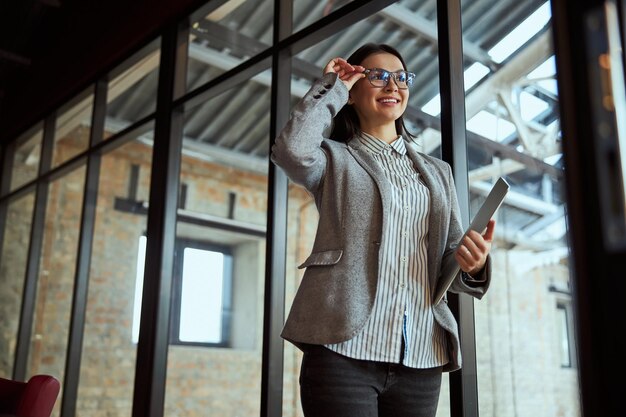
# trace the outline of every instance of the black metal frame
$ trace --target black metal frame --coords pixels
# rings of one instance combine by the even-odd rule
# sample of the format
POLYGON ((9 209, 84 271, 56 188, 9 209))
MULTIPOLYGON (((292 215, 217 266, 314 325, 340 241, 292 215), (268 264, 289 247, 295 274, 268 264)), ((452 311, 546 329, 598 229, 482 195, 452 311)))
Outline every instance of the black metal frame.
MULTIPOLYGON (((84 185, 80 232, 76 263, 71 315, 63 387, 63 395, 61 401, 61 417, 75 416, 82 353, 85 319, 88 294, 89 274, 91 261, 93 238, 95 226, 96 212, 101 160, 101 155, 97 153, 90 153, 87 159, 86 176, 84 185)), ((106 113, 107 83, 103 81, 98 81, 95 86, 89 149, 101 142, 103 138, 106 113)))
MULTIPOLYGON (((463 226, 469 225, 469 186, 467 158, 468 150, 466 133, 463 48, 460 0, 437 0, 438 20, 441 111, 442 158, 452 166, 463 226)), ((449 294, 449 305, 459 324, 459 328, 463 366, 461 370, 450 374, 450 403, 452 416, 475 417, 479 416, 474 317, 473 299, 466 295, 449 294)))
POLYGON ((154 416, 163 417, 169 332, 170 298, 171 290, 180 168, 181 160, 184 116, 183 108, 174 106, 174 98, 183 94, 186 82, 186 53, 188 49, 188 23, 180 24, 176 23, 165 29, 162 38, 160 67, 153 154, 153 166, 160 169, 151 169, 150 196, 148 218, 145 275, 142 300, 141 321, 137 354, 132 417, 154 416))
MULTIPOLYGON (((268 160, 268 224, 266 249, 263 330, 262 374, 261 385, 261 405, 260 416, 282 416, 283 366, 283 343, 280 337, 280 331, 284 322, 286 245, 287 231, 287 216, 288 182, 285 174, 268 160)), ((278 51, 272 56, 272 75, 270 119, 270 146, 274 143, 274 139, 288 118, 291 81, 291 56, 288 50, 283 52, 278 51)), ((273 39, 274 45, 292 33, 292 3, 279 0, 274 1, 274 30, 273 39)))
MULTIPOLYGON (((163 29, 156 111, 106 140, 102 140, 106 110, 106 76, 97 81, 89 149, 52 169, 50 165, 54 138, 54 113, 46 119, 41 164, 38 178, 11 192, 6 188, 7 178, 3 176, 0 203, 0 227, 4 218, 7 202, 36 188, 36 197, 13 378, 24 380, 33 318, 48 185, 50 181, 85 163, 87 167, 80 235, 62 403, 62 417, 74 416, 77 397, 90 263, 99 172, 100 155, 126 143, 154 122, 155 129, 147 228, 148 238, 140 333, 137 354, 132 416, 162 417, 164 405, 173 263, 184 111, 241 83, 272 66, 270 137, 274 138, 287 120, 290 104, 291 71, 298 71, 297 62, 291 62, 295 54, 392 4, 395 0, 355 0, 296 33, 292 31, 293 0, 274 0, 274 43, 245 62, 192 91, 185 93, 189 24, 195 17, 203 16, 223 4, 223 0, 209 2, 183 22, 173 24, 163 29)), ((288 180, 283 172, 268 161, 268 208, 261 393, 261 416, 275 417, 282 416, 283 362, 283 342, 279 335, 284 321, 288 180)), ((460 0, 438 0, 439 53, 442 106, 441 126, 443 158, 453 166, 464 223, 468 222, 469 190, 467 176, 467 136, 465 128, 460 0)), ((478 417, 473 314, 471 299, 451 300, 460 323, 464 369, 451 375, 451 397, 452 417, 478 417)), ((10 170, 14 146, 4 147, 3 171, 10 170)))
MULTIPOLYGON (((0 196, 6 195, 9 191, 12 171, 12 161, 14 152, 15 142, 12 142, 7 145, 0 148, 0 196)), ((9 201, 7 199, 3 200, 0 200, 0 263, 3 251, 4 238, 9 201)))
MULTIPOLYGON (((600 174, 599 163, 609 163, 598 158, 596 144, 600 138, 614 135, 611 124, 604 121, 605 126, 597 127, 596 111, 608 113, 608 109, 600 104, 600 91, 591 87, 599 80, 596 71, 598 56, 606 40, 602 35, 604 23, 599 19, 591 26, 587 20, 591 15, 602 15, 604 1, 570 2, 563 0, 551 0, 554 25, 554 39, 563 136, 568 139, 563 142, 568 207, 567 218, 570 231, 572 290, 574 313, 576 320, 577 351, 583 416, 623 415, 623 379, 626 369, 625 361, 617 360, 626 348, 626 343, 616 334, 615 323, 621 323, 626 315, 626 308, 620 298, 626 290, 626 281, 622 278, 626 269, 626 250, 612 249, 603 244, 602 194, 599 182, 600 174)), ((619 3, 624 17, 624 0, 619 3)), ((626 23, 622 21, 621 28, 623 37, 626 23)))
MULTIPOLYGON (((42 181, 36 183, 35 203, 33 213, 33 219, 31 223, 31 232, 29 244, 27 266, 22 297, 22 305, 15 354, 15 363, 13 371, 13 379, 22 380, 26 379, 28 355, 31 339, 32 328, 34 317, 40 261, 43 243, 45 218, 48 196, 49 181, 42 181)), ((44 120, 44 132, 42 142, 42 150, 38 173, 46 172, 50 169, 52 160, 54 135, 56 119, 55 111, 44 120)))

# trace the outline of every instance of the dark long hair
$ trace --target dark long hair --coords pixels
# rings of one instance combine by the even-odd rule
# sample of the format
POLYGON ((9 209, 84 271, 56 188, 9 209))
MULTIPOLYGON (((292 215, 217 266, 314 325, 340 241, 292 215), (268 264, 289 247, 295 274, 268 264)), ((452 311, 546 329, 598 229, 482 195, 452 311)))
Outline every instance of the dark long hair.
MULTIPOLYGON (((331 139, 341 142, 346 142, 355 136, 361 134, 361 127, 357 113, 351 105, 345 105, 338 113, 335 117, 332 130, 330 136, 331 139)), ((397 57, 401 62, 404 70, 408 70, 406 64, 400 53, 394 48, 388 45, 384 44, 367 43, 356 50, 347 60, 350 64, 359 65, 370 55, 378 53, 388 53, 397 57)), ((414 136, 407 130, 402 115, 395 121, 396 133, 410 139, 414 139, 414 136)))

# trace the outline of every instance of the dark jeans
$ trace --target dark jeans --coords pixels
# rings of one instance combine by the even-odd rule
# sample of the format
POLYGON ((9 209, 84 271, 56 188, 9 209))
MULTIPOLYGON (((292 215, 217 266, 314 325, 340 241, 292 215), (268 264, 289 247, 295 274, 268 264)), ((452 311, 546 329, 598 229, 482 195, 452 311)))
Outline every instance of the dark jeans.
POLYGON ((336 353, 322 346, 308 344, 304 349, 300 378, 301 400, 305 417, 435 417, 441 385, 442 368, 418 369, 409 368, 400 364, 355 360, 336 353))

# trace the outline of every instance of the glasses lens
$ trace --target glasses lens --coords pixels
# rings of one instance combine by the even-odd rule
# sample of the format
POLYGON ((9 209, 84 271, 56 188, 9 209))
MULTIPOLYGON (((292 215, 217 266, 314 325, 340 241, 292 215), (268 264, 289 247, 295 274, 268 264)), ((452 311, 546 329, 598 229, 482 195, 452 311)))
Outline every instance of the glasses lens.
POLYGON ((403 70, 395 73, 390 72, 382 69, 372 69, 368 71, 367 76, 372 86, 377 87, 386 87, 389 82, 391 77, 393 77, 399 89, 404 89, 410 87, 413 83, 414 78, 415 74, 403 70))
POLYGON ((400 71, 395 74, 396 83, 397 83, 399 88, 406 88, 407 86, 407 72, 405 71, 400 71))
POLYGON ((390 77, 390 73, 384 70, 374 69, 369 72, 368 77, 372 85, 376 87, 385 87, 390 77))
POLYGON ((408 87, 412 86, 415 76, 415 74, 410 72, 405 72, 406 76, 406 84, 408 87))

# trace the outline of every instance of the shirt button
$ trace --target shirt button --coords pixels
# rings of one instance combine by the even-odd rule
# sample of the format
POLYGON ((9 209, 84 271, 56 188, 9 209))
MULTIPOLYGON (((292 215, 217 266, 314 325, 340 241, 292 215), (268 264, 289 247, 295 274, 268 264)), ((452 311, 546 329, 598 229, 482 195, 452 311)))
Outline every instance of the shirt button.
POLYGON ((407 204, 404 208, 405 210, 409 210, 409 206, 407 204))
POLYGON ((407 258, 403 256, 402 258, 401 256, 401 261, 404 262, 408 261, 407 260, 407 258))
POLYGON ((405 286, 404 282, 403 284, 402 282, 400 285, 400 288, 404 288, 405 286))
POLYGON ((407 237, 408 236, 408 232, 404 231, 403 233, 402 231, 402 237, 407 237))

